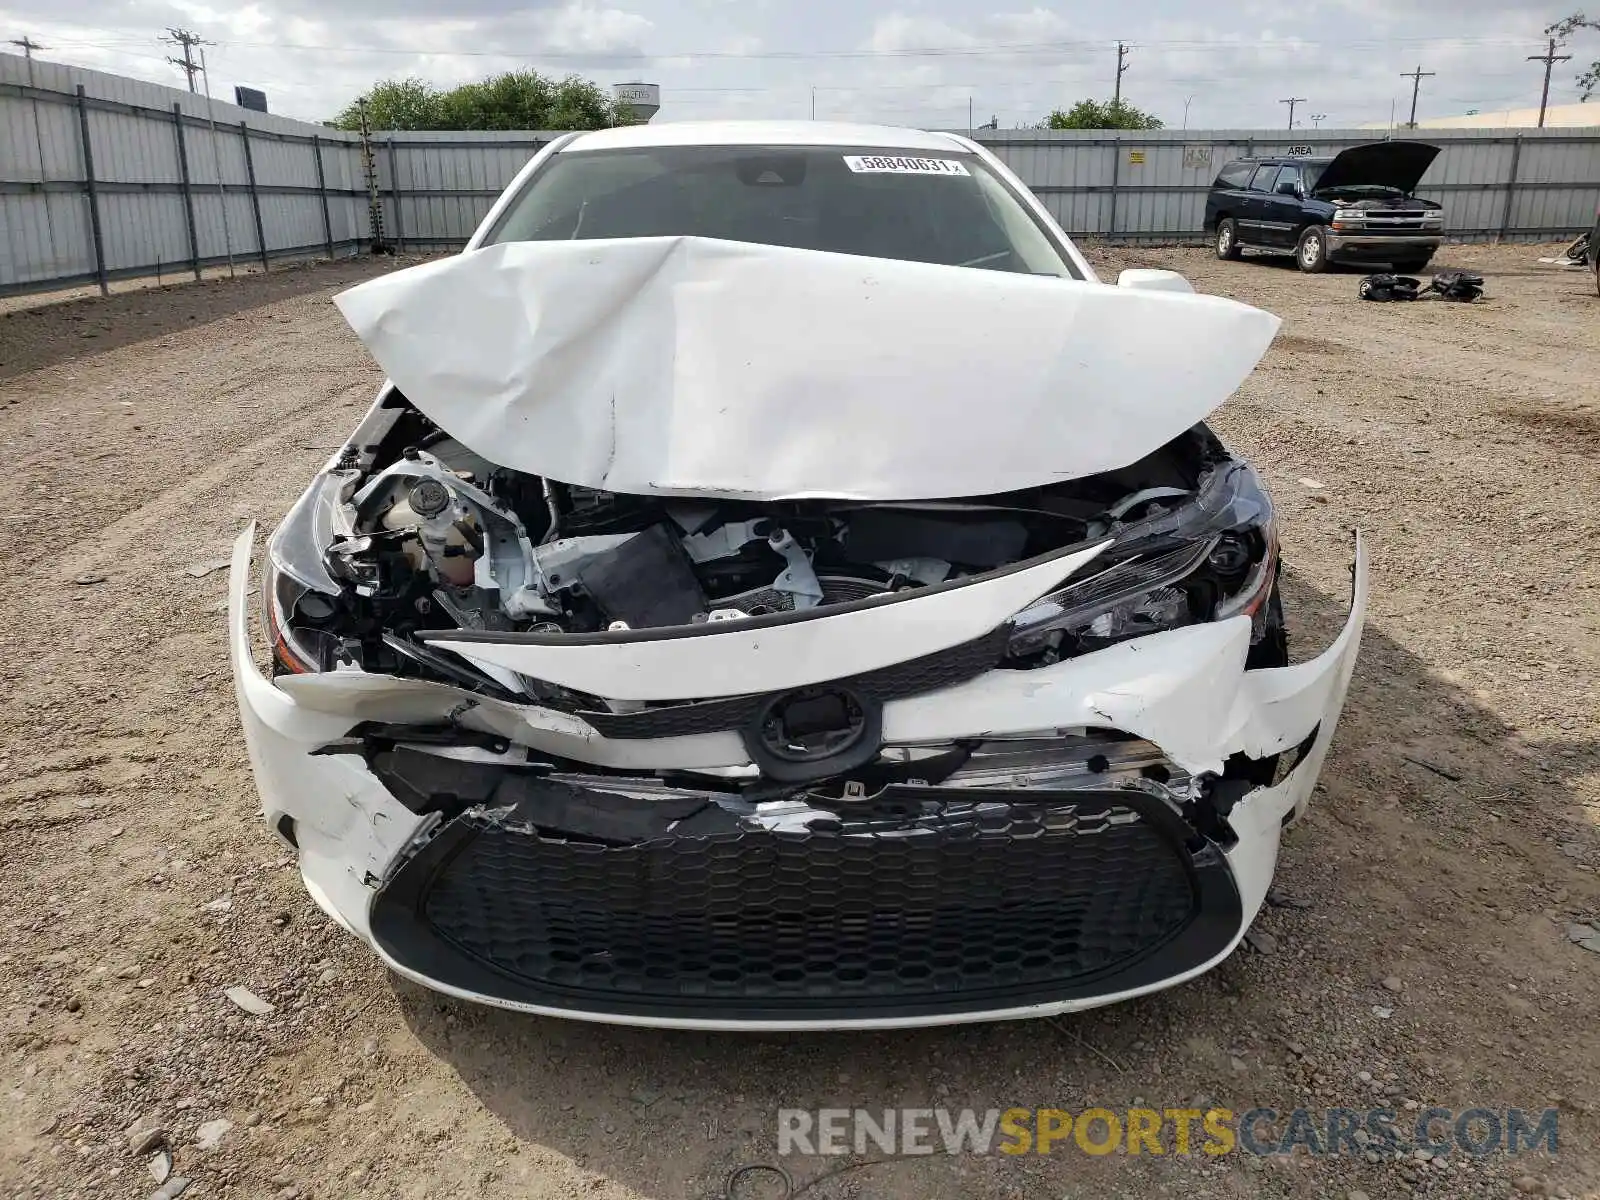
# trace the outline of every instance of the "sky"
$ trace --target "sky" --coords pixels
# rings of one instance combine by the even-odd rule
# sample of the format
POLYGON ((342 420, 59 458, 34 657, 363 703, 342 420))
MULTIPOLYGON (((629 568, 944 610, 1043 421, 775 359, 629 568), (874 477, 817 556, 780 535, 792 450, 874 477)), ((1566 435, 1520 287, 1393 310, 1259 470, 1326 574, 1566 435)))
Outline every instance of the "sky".
MULTIPOLYGON (((996 119, 1001 129, 1026 126, 1083 98, 1112 96, 1119 41, 1127 45, 1123 97, 1175 128, 1285 128, 1293 96, 1296 126, 1351 127, 1409 116, 1414 68, 1435 73, 1420 80, 1420 118, 1538 105, 1543 66, 1525 57, 1545 51, 1543 29, 1575 8, 1578 0, 1542 5, 1493 0, 1306 0, 1202 5, 1190 0, 975 4, 949 0, 553 0, 532 5, 509 0, 262 0, 231 7, 194 0, 0 0, 0 44, 25 36, 46 47, 37 57, 183 87, 183 73, 164 59, 178 50, 160 40, 169 27, 202 35, 214 96, 231 99, 235 83, 265 90, 272 111, 309 120, 329 119, 377 79, 416 76, 444 87, 502 70, 530 67, 552 75, 579 74, 605 85, 637 79, 660 84, 664 103, 656 122, 725 117, 839 119, 948 129, 996 119)), ((1550 103, 1579 100, 1575 68, 1600 58, 1600 31, 1580 31, 1564 49, 1574 61, 1556 64, 1550 103)))

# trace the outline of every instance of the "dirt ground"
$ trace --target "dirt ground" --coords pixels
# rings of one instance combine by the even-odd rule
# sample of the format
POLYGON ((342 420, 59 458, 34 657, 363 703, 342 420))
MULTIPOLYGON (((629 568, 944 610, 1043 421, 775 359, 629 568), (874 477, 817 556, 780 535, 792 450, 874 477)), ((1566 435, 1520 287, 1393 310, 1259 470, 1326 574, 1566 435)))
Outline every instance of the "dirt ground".
MULTIPOLYGON (((612 1029, 471 1008, 396 982, 310 903, 289 858, 263 829, 234 711, 221 612, 227 571, 209 571, 248 518, 273 523, 368 403, 380 377, 328 300, 341 287, 394 264, 348 263, 76 302, 0 315, 0 535, 3 716, 0 720, 0 1195, 131 1197, 155 1190, 137 1134, 158 1123, 193 1197, 717 1198, 734 1166, 773 1158, 779 1107, 1374 1107, 1560 1107, 1559 1153, 1416 1159, 1148 1155, 907 1158, 832 1175, 841 1160, 791 1159, 788 1168, 811 1199, 937 1200, 1099 1196, 1306 1197, 1600 1195, 1600 955, 1568 941, 1568 923, 1600 917, 1600 703, 1600 302, 1591 276, 1536 266, 1542 247, 1447 247, 1439 264, 1483 271, 1489 296, 1477 305, 1360 303, 1353 273, 1310 277, 1268 262, 1219 263, 1200 250, 1097 250, 1101 270, 1163 265, 1285 318, 1275 348, 1215 423, 1263 468, 1281 507, 1297 653, 1314 654, 1337 628, 1348 593, 1352 526, 1368 531, 1374 564, 1369 623, 1347 710, 1309 817, 1287 836, 1263 951, 1242 951, 1199 981, 1141 1001, 1061 1020, 887 1034, 739 1036, 612 1029), (239 984, 274 1003, 272 1016, 248 1016, 221 995, 239 984)), ((780 1196, 767 1179, 740 1185, 739 1200, 780 1196)))

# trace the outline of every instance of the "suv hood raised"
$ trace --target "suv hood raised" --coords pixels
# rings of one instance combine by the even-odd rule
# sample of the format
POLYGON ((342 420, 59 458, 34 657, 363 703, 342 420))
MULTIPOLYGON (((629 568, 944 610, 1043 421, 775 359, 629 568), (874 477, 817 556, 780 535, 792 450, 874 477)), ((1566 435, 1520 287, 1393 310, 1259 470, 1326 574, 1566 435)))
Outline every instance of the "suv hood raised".
POLYGON ((392 381, 414 406, 471 450, 513 470, 613 492, 758 500, 817 497, 906 500, 984 495, 1080 478, 1129 465, 1199 422, 1226 400, 1256 365, 1280 324, 1272 314, 1219 297, 1123 289, 1104 284, 687 237, 505 243, 370 280, 337 296, 336 304, 392 381))
POLYGON ((1391 187, 1408 194, 1414 190, 1440 151, 1438 146, 1408 141, 1384 141, 1350 148, 1337 155, 1327 166, 1318 180, 1315 191, 1319 193, 1347 186, 1364 185, 1391 187))

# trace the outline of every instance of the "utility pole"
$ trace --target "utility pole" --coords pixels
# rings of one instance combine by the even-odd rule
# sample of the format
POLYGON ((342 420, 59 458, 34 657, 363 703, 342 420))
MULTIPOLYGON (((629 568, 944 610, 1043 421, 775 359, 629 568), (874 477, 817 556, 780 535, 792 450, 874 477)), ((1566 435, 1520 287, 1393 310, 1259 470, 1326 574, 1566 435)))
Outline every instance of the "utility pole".
POLYGON ((189 91, 194 94, 197 90, 195 80, 202 67, 193 61, 192 52, 193 48, 204 44, 200 37, 187 30, 168 27, 169 36, 160 40, 169 44, 181 46, 183 58, 168 56, 167 61, 185 71, 187 77, 189 91))
MULTIPOLYGON (((33 74, 32 51, 49 48, 33 41, 25 34, 21 39, 10 39, 8 43, 23 48, 27 69, 29 86, 33 86, 33 74)), ((37 132, 37 100, 35 103, 36 134, 37 132)))
POLYGON ((1294 113, 1296 105, 1305 102, 1305 98, 1296 98, 1292 97, 1278 101, 1287 105, 1289 110, 1288 123, 1287 128, 1291 130, 1294 128, 1294 113))
POLYGON ((222 164, 220 154, 220 141, 209 84, 209 74, 205 67, 203 43, 195 38, 195 43, 200 45, 201 63, 199 68, 205 83, 205 97, 208 121, 210 126, 212 152, 217 181, 217 193, 226 254, 230 278, 235 277, 235 264, 231 244, 231 232, 229 224, 222 164))
POLYGON ((1402 77, 1408 77, 1413 79, 1413 93, 1408 128, 1416 129, 1416 111, 1421 78, 1435 76, 1435 72, 1422 72, 1419 62, 1417 69, 1413 72, 1404 72, 1400 73, 1402 77))
POLYGON ((1113 107, 1120 107, 1121 80, 1126 68, 1126 59, 1130 48, 1120 41, 1117 44, 1117 62, 1114 92, 1113 107))
POLYGON ((1558 61, 1569 61, 1572 55, 1559 55, 1555 53, 1557 43, 1554 37, 1548 39, 1546 56, 1528 56, 1528 61, 1539 61, 1545 64, 1541 102, 1537 127, 1544 128, 1551 76, 1553 64, 1558 61))

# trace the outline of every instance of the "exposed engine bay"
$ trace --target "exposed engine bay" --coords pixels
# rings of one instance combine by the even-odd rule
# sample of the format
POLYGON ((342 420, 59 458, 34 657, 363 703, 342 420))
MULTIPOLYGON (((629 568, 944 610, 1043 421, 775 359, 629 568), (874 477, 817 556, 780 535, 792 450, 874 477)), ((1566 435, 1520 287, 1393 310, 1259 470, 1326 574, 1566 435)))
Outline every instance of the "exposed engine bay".
POLYGON ((1127 468, 1021 492, 944 501, 736 500, 615 494, 507 470, 468 450, 390 389, 273 540, 279 571, 269 599, 279 669, 323 671, 350 664, 368 672, 420 676, 509 698, 528 697, 569 709, 604 708, 599 699, 570 696, 508 671, 490 672, 417 639, 434 630, 570 635, 658 629, 795 614, 960 583, 1074 547, 1109 543, 1082 576, 1016 614, 994 666, 1033 668, 1157 631, 1246 612, 1256 617, 1256 666, 1282 665, 1282 627, 1273 592, 1276 549, 1270 505, 1251 468, 1233 457, 1202 423, 1127 468))

